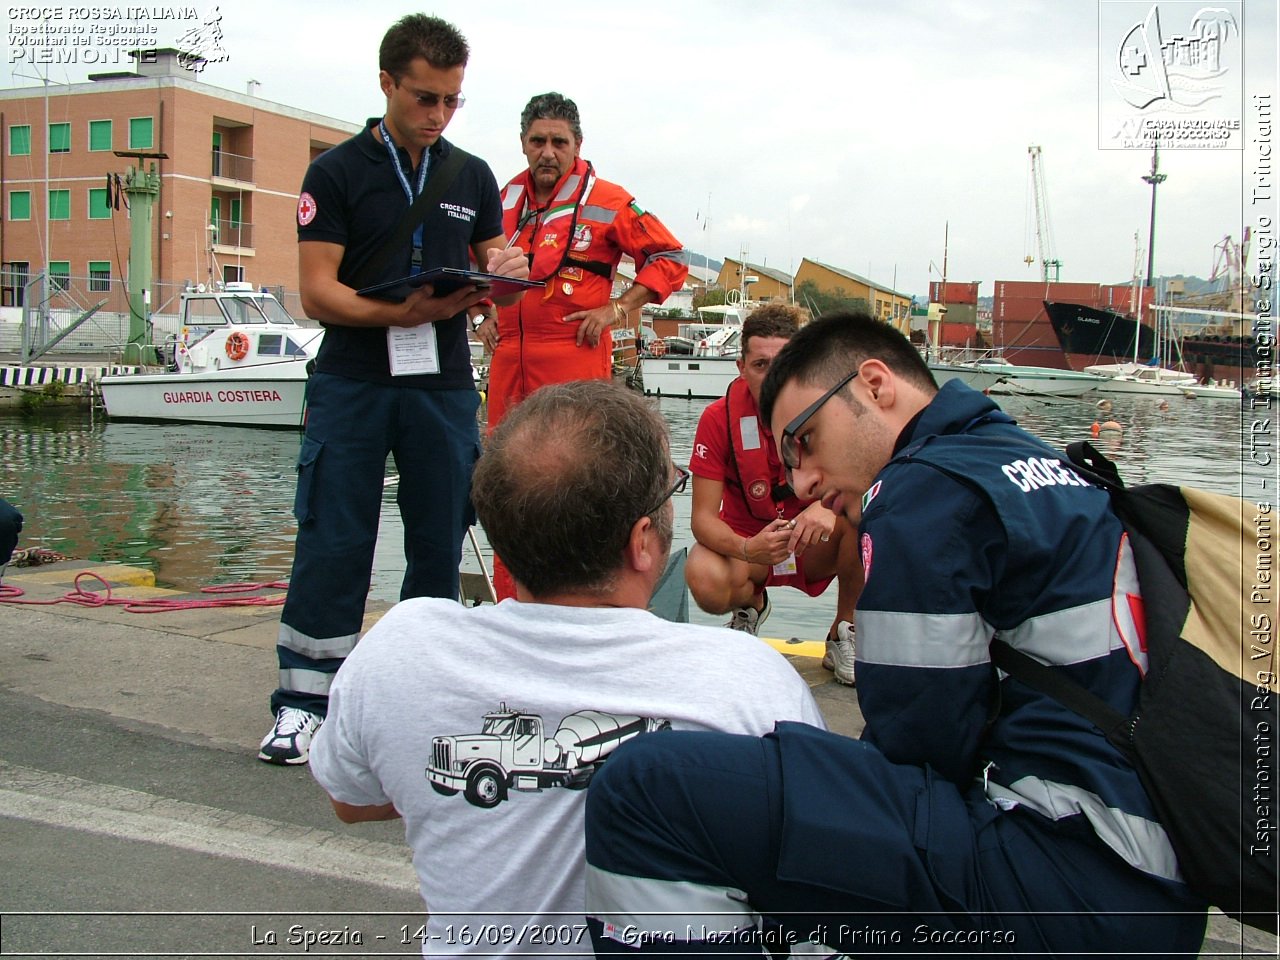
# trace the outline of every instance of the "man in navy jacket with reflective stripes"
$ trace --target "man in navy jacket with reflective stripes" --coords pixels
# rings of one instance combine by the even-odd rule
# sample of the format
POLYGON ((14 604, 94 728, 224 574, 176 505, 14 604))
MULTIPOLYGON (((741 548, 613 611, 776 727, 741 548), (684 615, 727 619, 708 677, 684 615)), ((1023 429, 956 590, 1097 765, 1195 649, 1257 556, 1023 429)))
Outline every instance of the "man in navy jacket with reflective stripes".
POLYGON ((1145 666, 1144 619, 1132 553, 1106 493, 1092 486, 988 399, 953 380, 939 389, 920 355, 899 332, 865 315, 840 314, 809 324, 776 357, 760 397, 796 493, 853 517, 861 505, 860 546, 867 583, 858 603, 857 687, 866 725, 861 742, 787 722, 765 739, 697 734, 665 735, 617 752, 593 785, 587 808, 588 914, 597 953, 672 950, 750 955, 806 941, 843 952, 985 953, 1144 952, 1195 956, 1204 934, 1205 904, 1185 887, 1167 836, 1133 769, 1087 720, 994 669, 988 649, 994 635, 1072 677, 1122 712, 1131 711, 1145 666))

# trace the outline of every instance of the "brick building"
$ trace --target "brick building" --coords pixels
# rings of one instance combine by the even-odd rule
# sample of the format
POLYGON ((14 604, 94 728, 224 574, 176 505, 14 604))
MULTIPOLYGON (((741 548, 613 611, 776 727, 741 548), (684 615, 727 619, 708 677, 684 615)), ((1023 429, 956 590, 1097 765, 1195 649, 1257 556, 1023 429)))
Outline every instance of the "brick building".
POLYGON ((137 71, 94 75, 84 84, 31 88, 0 90, 0 183, 4 192, 0 217, 0 293, 4 306, 21 306, 27 281, 43 271, 47 255, 49 276, 58 287, 119 299, 128 265, 131 215, 107 177, 154 166, 161 182, 152 225, 152 306, 160 311, 185 283, 238 280, 294 292, 297 286, 296 206, 300 182, 311 159, 359 130, 359 126, 204 84, 182 64, 179 50, 132 51, 137 71), (165 155, 161 160, 117 156, 116 152, 165 155))

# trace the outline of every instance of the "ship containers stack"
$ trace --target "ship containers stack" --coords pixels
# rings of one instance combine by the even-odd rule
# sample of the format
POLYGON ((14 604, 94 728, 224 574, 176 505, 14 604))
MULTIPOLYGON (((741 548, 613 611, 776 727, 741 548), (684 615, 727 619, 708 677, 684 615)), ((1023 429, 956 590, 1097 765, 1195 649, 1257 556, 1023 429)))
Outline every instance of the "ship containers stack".
POLYGON ((946 306, 945 319, 941 326, 940 343, 944 346, 966 347, 982 347, 988 345, 981 341, 977 328, 978 282, 949 282, 931 281, 929 291, 930 302, 946 306))

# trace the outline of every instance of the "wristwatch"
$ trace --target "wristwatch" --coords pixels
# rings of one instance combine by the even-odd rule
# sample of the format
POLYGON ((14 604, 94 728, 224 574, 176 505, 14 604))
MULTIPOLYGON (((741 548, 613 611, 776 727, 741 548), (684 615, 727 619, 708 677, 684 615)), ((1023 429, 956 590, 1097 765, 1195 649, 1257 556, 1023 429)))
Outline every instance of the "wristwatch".
POLYGON ((485 299, 476 302, 475 306, 480 308, 482 312, 478 315, 471 318, 471 323, 473 330, 478 330, 488 318, 494 315, 495 305, 491 299, 485 299))

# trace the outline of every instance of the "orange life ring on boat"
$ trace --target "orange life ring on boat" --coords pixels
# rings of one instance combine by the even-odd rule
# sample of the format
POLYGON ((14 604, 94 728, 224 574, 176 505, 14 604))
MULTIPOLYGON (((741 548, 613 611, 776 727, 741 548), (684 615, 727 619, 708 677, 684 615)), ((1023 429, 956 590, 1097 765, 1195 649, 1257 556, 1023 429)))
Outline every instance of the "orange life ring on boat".
POLYGON ((658 338, 651 343, 649 349, 650 354, 655 357, 663 357, 667 352, 667 346, 664 339, 658 338))
POLYGON ((225 342, 225 351, 230 360, 236 361, 244 359, 249 354, 250 344, 248 336, 240 331, 234 331, 227 338, 225 342))

